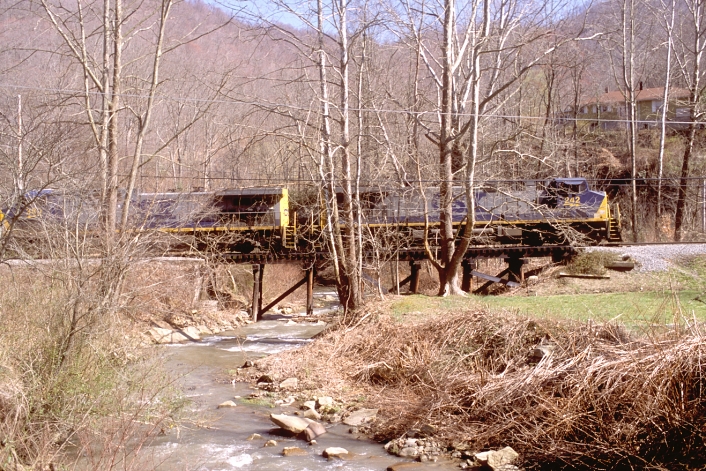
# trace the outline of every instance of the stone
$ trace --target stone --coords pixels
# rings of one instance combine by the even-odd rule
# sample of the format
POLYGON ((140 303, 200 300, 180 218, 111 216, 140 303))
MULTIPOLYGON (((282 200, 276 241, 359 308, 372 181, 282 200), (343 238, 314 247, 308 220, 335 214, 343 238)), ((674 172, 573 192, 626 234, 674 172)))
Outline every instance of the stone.
POLYGON ((225 408, 232 408, 237 406, 237 405, 234 401, 230 400, 229 400, 222 403, 217 406, 218 409, 225 408))
POLYGON ((268 440, 264 445, 264 447, 272 447, 277 446, 277 442, 274 440, 268 440))
POLYGON ((306 430, 305 429, 305 434, 307 441, 310 441, 321 435, 325 434, 327 431, 325 427, 321 424, 312 420, 304 419, 308 422, 308 426, 306 430))
MULTIPOLYGON (((421 464, 423 463, 412 463, 409 462, 405 463, 396 463, 391 465, 387 467, 387 471, 420 471, 429 469, 429 465, 427 463, 421 464)), ((440 468, 443 469, 448 469, 446 468, 440 468)))
POLYGON ((206 326, 206 325, 201 324, 197 326, 196 327, 201 335, 213 335, 213 331, 206 326))
POLYGON ((313 420, 320 420, 321 416, 316 410, 312 409, 308 409, 301 413, 300 414, 301 417, 313 420))
POLYGON ((412 458, 416 458, 419 454, 419 450, 415 447, 411 447, 405 446, 398 452, 398 456, 403 457, 412 458))
POLYGON ((192 341, 196 341, 200 340, 201 336, 201 334, 198 328, 194 326, 190 326, 182 329, 181 328, 181 333, 191 340, 192 341))
POLYGON ((154 343, 161 344, 167 344, 172 342, 172 336, 173 330, 159 327, 152 327, 147 332, 148 336, 152 339, 154 343))
POLYGON ((378 409, 360 409, 353 412, 347 417, 343 421, 344 424, 351 426, 359 426, 365 423, 373 421, 377 415, 378 409))
POLYGON ((282 451, 282 455, 285 456, 303 456, 308 454, 306 451, 298 447, 284 447, 282 451))
POLYGON ((351 434, 357 434, 358 432, 358 428, 356 427, 351 427, 348 429, 348 433, 351 434))
POLYGON ((332 398, 327 396, 322 396, 324 397, 319 397, 316 402, 316 407, 317 409, 325 407, 331 407, 333 404, 333 400, 332 398))
POLYGON ((490 467, 495 471, 501 471, 505 465, 511 465, 516 461, 519 456, 520 455, 510 447, 506 447, 500 450, 494 450, 474 454, 474 457, 477 461, 490 467))
POLYGON ((408 438, 404 443, 403 447, 416 447, 418 443, 418 440, 413 438, 408 438))
POLYGON ((304 419, 296 417, 284 415, 285 414, 271 414, 270 417, 271 421, 281 428, 295 434, 301 433, 308 428, 310 424, 304 419))
POLYGON ((316 401, 307 401, 303 403, 302 408, 303 409, 316 409, 316 401))
POLYGON ((260 376, 256 382, 259 383, 274 383, 274 381, 271 376, 270 376, 266 374, 261 376, 260 376))
POLYGON ((436 432, 436 428, 433 426, 429 424, 425 424, 420 427, 419 431, 419 435, 426 437, 433 436, 436 432))
POLYGON ((278 400, 274 402, 277 405, 284 406, 288 406, 292 405, 295 401, 296 400, 294 396, 288 396, 287 398, 278 400))
POLYGON ((250 441, 262 439, 262 437, 260 434, 254 433, 252 434, 245 440, 250 441))
POLYGON ((280 383, 280 388, 283 390, 296 390, 298 386, 298 379, 296 378, 289 378, 287 379, 286 379, 280 383))
POLYGON ((323 450, 322 456, 329 459, 340 458, 347 458, 349 454, 348 450, 340 447, 330 447, 323 450))
POLYGON ((253 361, 249 360, 246 360, 242 366, 242 368, 249 368, 254 366, 254 365, 253 361))

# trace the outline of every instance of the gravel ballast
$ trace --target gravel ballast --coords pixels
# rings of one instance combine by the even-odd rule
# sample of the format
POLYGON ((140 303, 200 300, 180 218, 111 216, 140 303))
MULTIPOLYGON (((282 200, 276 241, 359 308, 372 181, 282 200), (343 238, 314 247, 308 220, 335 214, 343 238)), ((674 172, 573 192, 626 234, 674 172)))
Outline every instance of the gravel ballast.
POLYGON ((665 244, 663 245, 641 245, 617 247, 593 247, 585 249, 588 251, 603 251, 615 253, 622 256, 626 255, 636 262, 635 270, 639 272, 651 272, 666 271, 674 265, 673 261, 680 259, 701 255, 706 255, 706 244, 665 244))

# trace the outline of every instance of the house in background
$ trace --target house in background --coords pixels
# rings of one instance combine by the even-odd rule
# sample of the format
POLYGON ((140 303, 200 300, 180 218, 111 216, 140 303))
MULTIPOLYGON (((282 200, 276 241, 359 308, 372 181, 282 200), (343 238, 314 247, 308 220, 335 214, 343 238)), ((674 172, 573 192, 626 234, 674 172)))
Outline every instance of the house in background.
MULTIPOLYGON (((625 97, 621 91, 611 91, 603 94, 596 98, 586 99, 580 103, 577 116, 581 127, 588 126, 592 129, 612 130, 619 129, 626 129, 628 116, 626 109, 625 97)), ((646 129, 659 126, 662 110, 664 88, 649 88, 643 89, 640 82, 640 89, 636 93, 636 117, 639 129, 646 129)), ((690 107, 688 103, 690 94, 689 90, 681 88, 671 88, 669 95, 667 113, 667 125, 674 129, 687 127, 684 123, 690 120, 690 107)), ((564 114, 565 117, 573 116, 573 107, 568 107, 564 114)))

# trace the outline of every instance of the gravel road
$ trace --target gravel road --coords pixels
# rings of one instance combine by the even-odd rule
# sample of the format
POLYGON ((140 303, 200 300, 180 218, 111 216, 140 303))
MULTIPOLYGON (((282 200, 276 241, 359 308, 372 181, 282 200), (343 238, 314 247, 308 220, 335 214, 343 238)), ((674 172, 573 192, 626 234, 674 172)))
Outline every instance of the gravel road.
POLYGON ((628 255, 633 261, 637 262, 636 271, 644 272, 667 271, 672 265, 672 261, 685 257, 689 257, 697 255, 706 254, 706 244, 683 244, 673 245, 656 245, 634 246, 612 247, 595 247, 586 249, 589 251, 607 251, 622 255, 628 255))

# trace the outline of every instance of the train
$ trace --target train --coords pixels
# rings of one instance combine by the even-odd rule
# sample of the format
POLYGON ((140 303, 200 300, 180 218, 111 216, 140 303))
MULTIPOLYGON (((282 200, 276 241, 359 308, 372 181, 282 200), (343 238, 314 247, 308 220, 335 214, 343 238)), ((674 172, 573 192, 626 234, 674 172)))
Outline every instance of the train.
MULTIPOLYGON (((323 191, 315 202, 292 204, 288 188, 283 187, 229 189, 210 191, 148 193, 136 191, 130 200, 129 230, 173 235, 174 246, 242 253, 262 252, 315 251, 323 247, 323 233, 326 223, 323 191)), ((473 191, 475 218, 468 218, 468 197, 462 187, 453 187, 452 222, 457 231, 473 220, 472 235, 474 245, 518 245, 571 244, 591 245, 621 241, 619 207, 609 204, 607 193, 591 189, 586 178, 555 178, 539 181, 488 182, 473 191)), ((440 195, 438 187, 420 188, 367 187, 359 189, 360 203, 355 219, 365 225, 372 238, 394 235, 411 249, 422 247, 424 238, 433 243, 439 238, 440 195)), ((31 238, 45 227, 68 222, 86 232, 98 232, 98 198, 85 194, 79 195, 51 189, 26 193, 21 204, 5 210, 0 218, 6 229, 12 226, 17 238, 31 238)), ((341 203, 344 193, 339 189, 336 196, 341 203)))

